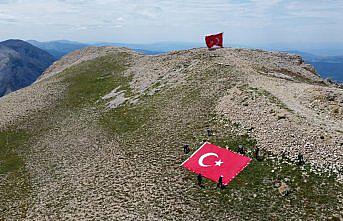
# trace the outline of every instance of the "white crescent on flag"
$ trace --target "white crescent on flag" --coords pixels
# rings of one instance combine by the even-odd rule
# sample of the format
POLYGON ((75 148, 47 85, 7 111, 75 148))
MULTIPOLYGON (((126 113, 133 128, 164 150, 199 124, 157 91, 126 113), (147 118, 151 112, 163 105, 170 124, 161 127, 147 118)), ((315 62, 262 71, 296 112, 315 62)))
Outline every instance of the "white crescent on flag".
POLYGON ((214 153, 207 153, 203 155, 199 158, 198 162, 199 164, 199 165, 203 167, 208 167, 212 165, 205 165, 203 162, 204 159, 209 156, 214 156, 218 158, 218 155, 214 153))

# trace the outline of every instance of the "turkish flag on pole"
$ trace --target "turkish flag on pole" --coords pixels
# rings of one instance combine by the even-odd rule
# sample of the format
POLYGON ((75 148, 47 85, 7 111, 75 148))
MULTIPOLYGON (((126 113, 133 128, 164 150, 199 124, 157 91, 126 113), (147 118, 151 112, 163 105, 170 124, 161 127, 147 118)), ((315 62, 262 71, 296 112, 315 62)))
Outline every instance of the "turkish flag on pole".
POLYGON ((223 176, 223 184, 226 185, 237 175, 249 164, 251 160, 250 158, 220 147, 214 145, 206 142, 183 163, 182 166, 191 171, 195 173, 200 174, 205 177, 215 182, 218 182, 220 176, 223 176))
POLYGON ((205 38, 206 44, 208 48, 213 48, 211 47, 216 46, 223 47, 223 33, 218 33, 220 34, 211 35, 207 35, 205 38))

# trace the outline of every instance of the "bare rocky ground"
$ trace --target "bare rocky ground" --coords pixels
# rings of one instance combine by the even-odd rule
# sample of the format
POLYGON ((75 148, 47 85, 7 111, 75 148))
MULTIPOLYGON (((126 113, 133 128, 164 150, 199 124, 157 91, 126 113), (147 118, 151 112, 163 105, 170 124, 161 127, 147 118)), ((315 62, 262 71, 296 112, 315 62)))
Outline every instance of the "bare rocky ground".
MULTIPOLYGON (((69 54, 58 61, 33 85, 0 99, 0 128, 3 133, 10 128, 27 131, 31 135, 18 152, 25 160, 25 167, 30 178, 30 195, 22 200, 29 203, 21 210, 0 200, 0 219, 9 220, 206 220, 222 219, 241 220, 301 219, 314 220, 342 218, 342 187, 339 182, 342 174, 342 111, 343 91, 321 80, 310 66, 302 63, 300 56, 242 49, 224 49, 212 51, 201 49, 178 51, 156 56, 143 56, 121 48, 106 47, 98 48, 93 47, 69 54), (210 138, 211 142, 234 148, 240 143, 250 148, 254 143, 239 137, 248 134, 264 152, 273 156, 260 163, 255 161, 224 191, 215 190, 213 185, 206 183, 206 189, 196 188, 194 176, 179 166, 186 158, 181 151, 182 144, 189 143, 193 150, 202 144, 207 126, 213 127, 216 135, 210 138), (275 158, 285 153, 289 166, 299 152, 303 153, 307 164, 320 173, 323 180, 319 180, 303 167, 290 166, 290 171, 285 171, 275 158), (288 184, 293 191, 289 197, 282 197, 272 184, 278 176, 274 170, 284 175, 283 182, 288 184), (117 62, 116 57, 125 56, 121 62, 124 67, 119 76, 112 66, 102 69, 107 65, 117 62), (93 81, 82 82, 82 76, 86 75, 93 81), (309 186, 303 183, 303 179, 307 182, 317 184, 309 186), (77 71, 80 78, 71 80, 77 71), (75 89, 77 82, 84 87, 75 89), (324 178, 332 173, 334 178, 324 178), (97 92, 89 95, 90 90, 97 92)), ((0 175, 2 183, 14 184, 6 175, 0 175)))
POLYGON ((36 113, 44 109, 47 109, 56 102, 63 92, 65 88, 58 80, 54 79, 50 81, 46 81, 39 84, 35 84, 29 87, 24 88, 20 90, 13 92, 6 96, 0 98, 1 105, 0 106, 0 110, 1 114, 0 119, 0 129, 4 129, 13 125, 23 120, 27 119, 27 117, 36 113))

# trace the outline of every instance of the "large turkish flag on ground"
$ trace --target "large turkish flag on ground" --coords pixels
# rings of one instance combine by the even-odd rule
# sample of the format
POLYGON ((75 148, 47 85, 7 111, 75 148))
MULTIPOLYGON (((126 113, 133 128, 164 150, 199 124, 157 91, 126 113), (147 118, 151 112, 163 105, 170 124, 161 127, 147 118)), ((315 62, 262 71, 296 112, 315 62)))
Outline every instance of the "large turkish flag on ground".
POLYGON ((220 34, 211 35, 207 35, 205 38, 206 44, 208 48, 213 48, 211 47, 216 46, 223 47, 223 33, 218 33, 220 34))
POLYGON ((214 145, 206 142, 183 163, 182 166, 195 173, 200 174, 205 177, 215 182, 218 182, 220 176, 223 176, 223 184, 226 185, 237 175, 249 164, 251 160, 250 158, 220 147, 214 145))

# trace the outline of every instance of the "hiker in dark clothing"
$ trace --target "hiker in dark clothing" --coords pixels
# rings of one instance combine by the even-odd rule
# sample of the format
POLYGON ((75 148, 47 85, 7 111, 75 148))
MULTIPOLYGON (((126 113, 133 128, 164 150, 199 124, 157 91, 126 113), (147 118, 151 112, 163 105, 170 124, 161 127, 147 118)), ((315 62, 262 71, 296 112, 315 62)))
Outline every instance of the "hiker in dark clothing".
POLYGON ((223 189, 224 188, 223 181, 223 176, 220 176, 217 184, 217 188, 223 189))
POLYGON ((256 159, 258 158, 259 154, 259 148, 255 146, 253 148, 255 149, 254 154, 253 154, 256 159))
POLYGON ((305 163, 303 156, 300 152, 298 155, 298 165, 304 165, 305 163))
POLYGON ((202 187, 202 175, 200 174, 198 174, 197 178, 198 184, 198 186, 202 187))
POLYGON ((286 151, 282 151, 281 157, 283 158, 281 159, 286 159, 287 158, 287 154, 286 151))
POLYGON ((184 144, 183 151, 184 149, 184 154, 188 154, 190 151, 189 145, 187 143, 185 146, 184 144))
POLYGON ((255 159, 259 160, 258 161, 262 160, 262 157, 260 155, 260 149, 257 147, 255 147, 255 150, 254 155, 255 159))
POLYGON ((212 129, 208 128, 207 129, 207 134, 208 136, 212 136, 213 134, 212 129))
POLYGON ((239 153, 243 155, 245 154, 244 147, 241 145, 239 145, 237 151, 239 153))

